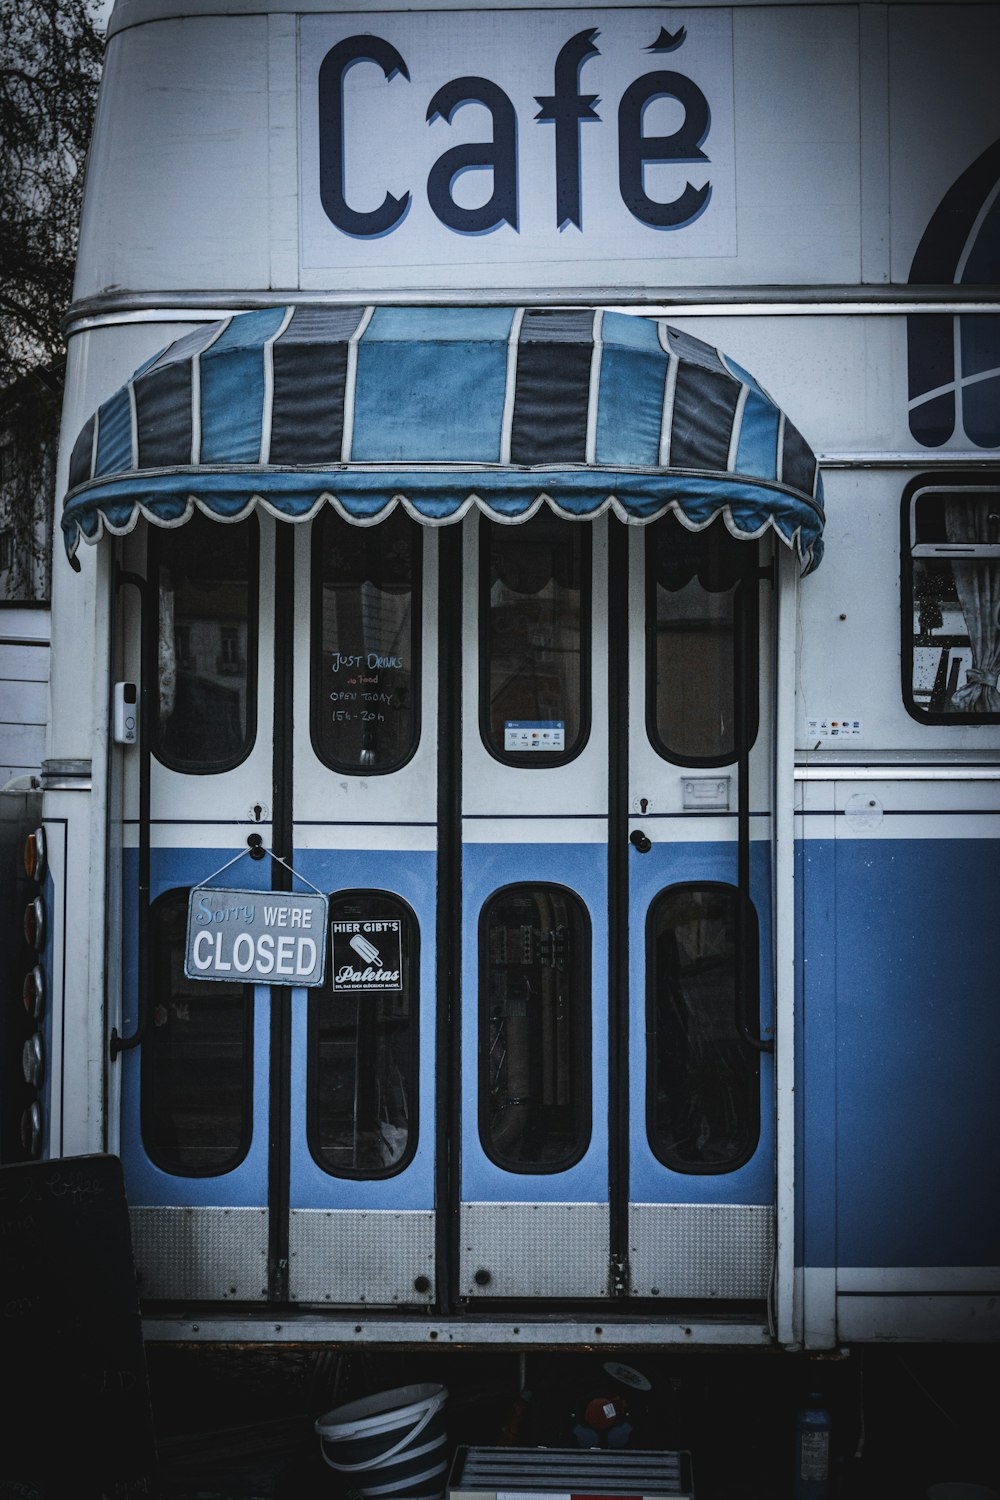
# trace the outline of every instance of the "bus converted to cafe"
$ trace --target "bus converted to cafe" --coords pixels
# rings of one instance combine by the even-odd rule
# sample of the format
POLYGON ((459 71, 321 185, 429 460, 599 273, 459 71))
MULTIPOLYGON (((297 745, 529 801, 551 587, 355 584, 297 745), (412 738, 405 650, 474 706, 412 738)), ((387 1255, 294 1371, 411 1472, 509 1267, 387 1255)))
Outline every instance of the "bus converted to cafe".
POLYGON ((875 1340, 996 1340, 1000 1268, 996 987, 1000 726, 1000 121, 997 7, 981 4, 448 5, 417 10, 305 0, 116 0, 86 185, 60 459, 51 700, 24 1121, 26 1151, 43 1157, 111 1150, 124 1165, 147 1337, 527 1346, 716 1344, 819 1350, 875 1340))

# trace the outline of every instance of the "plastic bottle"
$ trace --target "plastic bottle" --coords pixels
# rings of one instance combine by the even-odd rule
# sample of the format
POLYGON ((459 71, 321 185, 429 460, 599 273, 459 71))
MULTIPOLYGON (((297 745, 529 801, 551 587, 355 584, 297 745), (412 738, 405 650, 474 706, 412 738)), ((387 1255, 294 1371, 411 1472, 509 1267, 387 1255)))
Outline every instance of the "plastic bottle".
POLYGON ((795 1426, 795 1482, 793 1494, 796 1500, 829 1500, 831 1493, 831 1418, 821 1393, 811 1392, 797 1414, 795 1426))

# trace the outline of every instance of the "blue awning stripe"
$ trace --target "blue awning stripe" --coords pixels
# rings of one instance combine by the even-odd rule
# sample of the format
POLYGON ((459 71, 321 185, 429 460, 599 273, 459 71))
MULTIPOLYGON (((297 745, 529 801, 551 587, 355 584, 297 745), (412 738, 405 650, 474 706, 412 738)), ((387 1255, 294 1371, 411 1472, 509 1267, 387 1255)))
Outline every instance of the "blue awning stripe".
POLYGON ((813 566, 818 557, 823 520, 816 460, 798 432, 751 375, 695 337, 650 319, 582 309, 273 306, 194 330, 152 358, 93 417, 74 447, 63 521, 67 550, 73 556, 81 539, 128 530, 141 514, 158 525, 180 525, 195 505, 224 521, 260 503, 289 520, 302 520, 328 502, 362 525, 401 502, 432 525, 454 519, 474 503, 499 520, 517 521, 545 502, 565 516, 588 517, 607 507, 639 523, 674 508, 694 527, 721 513, 736 534, 750 536, 772 527, 813 566))
POLYGON ((778 431, 780 416, 778 409, 755 387, 749 389, 743 409, 735 465, 738 472, 768 478, 776 473, 778 431))

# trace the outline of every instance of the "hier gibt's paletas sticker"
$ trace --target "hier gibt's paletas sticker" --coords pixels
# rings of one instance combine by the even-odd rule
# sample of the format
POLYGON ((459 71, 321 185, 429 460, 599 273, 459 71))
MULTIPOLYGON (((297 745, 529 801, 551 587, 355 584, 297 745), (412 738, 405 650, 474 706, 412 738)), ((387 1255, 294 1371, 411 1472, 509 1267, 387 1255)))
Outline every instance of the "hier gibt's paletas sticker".
POLYGON ((402 943, 401 939, 402 921, 398 918, 360 918, 348 920, 334 920, 331 925, 332 969, 332 987, 335 992, 400 992, 403 988, 402 943))

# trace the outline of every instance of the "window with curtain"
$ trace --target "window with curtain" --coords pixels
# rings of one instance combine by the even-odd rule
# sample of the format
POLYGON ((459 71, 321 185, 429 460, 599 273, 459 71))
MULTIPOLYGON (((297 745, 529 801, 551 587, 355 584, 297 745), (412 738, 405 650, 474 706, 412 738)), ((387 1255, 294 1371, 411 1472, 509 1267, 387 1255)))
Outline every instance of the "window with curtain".
POLYGON ((916 482, 908 487, 903 504, 903 691, 905 704, 914 718, 931 723, 1000 723, 1000 488, 959 482, 916 482))

